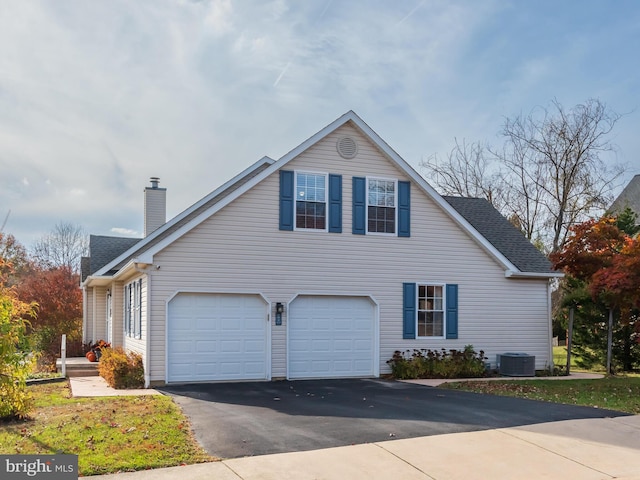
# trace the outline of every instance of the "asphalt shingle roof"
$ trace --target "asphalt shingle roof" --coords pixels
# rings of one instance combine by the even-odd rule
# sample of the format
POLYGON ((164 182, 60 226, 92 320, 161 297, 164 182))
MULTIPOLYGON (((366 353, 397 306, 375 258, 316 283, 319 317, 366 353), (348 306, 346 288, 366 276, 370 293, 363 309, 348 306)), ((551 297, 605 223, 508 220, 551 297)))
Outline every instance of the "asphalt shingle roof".
POLYGON ((550 261, 515 227, 497 210, 486 199, 476 198, 444 196, 443 198, 501 253, 522 272, 539 273, 548 273, 553 271, 550 261))
POLYGON ((93 274, 101 268, 142 240, 138 238, 122 237, 104 236, 90 235, 89 249, 90 251, 90 260, 89 275, 93 274))

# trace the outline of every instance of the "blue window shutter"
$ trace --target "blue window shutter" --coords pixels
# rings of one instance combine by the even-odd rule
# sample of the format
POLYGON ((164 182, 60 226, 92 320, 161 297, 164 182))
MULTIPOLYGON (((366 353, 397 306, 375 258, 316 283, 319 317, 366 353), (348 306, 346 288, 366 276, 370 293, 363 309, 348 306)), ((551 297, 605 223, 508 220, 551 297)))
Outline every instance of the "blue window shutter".
POLYGON ((403 283, 403 339, 416 339, 416 283, 403 283))
POLYGON ((446 339, 458 339, 458 284, 446 284, 446 339))
POLYGON ((279 229, 293 231, 294 209, 294 172, 290 171, 280 170, 280 196, 279 219, 279 229))
POLYGON ((366 179, 363 177, 352 177, 352 184, 353 195, 352 204, 353 213, 352 224, 352 233, 364 235, 366 232, 366 184, 366 179))
POLYGON ((398 181, 398 237, 410 237, 410 182, 406 181, 398 181))
POLYGON ((342 175, 329 174, 329 232, 338 233, 342 233, 342 175))

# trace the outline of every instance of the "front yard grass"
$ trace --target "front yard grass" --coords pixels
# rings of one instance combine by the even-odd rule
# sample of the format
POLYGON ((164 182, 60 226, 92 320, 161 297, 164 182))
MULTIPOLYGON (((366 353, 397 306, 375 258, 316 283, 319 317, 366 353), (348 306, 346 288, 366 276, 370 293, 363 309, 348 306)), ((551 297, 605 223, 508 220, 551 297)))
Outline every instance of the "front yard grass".
POLYGON ((84 476, 197 463, 214 460, 198 444, 193 436, 188 422, 171 398, 161 395, 90 398, 71 398, 68 381, 28 386, 34 397, 35 406, 28 420, 0 422, 0 454, 78 454, 79 473, 84 476))
POLYGON ((626 376, 624 377, 607 377, 595 380, 535 380, 475 381, 459 382, 443 384, 439 388, 456 389, 485 394, 508 396, 553 402, 609 409, 634 414, 640 414, 640 376, 626 376))

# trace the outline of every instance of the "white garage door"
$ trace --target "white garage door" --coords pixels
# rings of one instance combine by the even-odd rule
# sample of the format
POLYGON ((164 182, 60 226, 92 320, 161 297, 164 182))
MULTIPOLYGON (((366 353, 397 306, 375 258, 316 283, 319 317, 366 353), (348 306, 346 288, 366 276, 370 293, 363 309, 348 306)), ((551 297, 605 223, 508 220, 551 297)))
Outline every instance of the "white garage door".
POLYGON ((289 378, 324 378, 361 377, 374 375, 375 332, 375 305, 366 297, 337 297, 299 296, 290 304, 288 319, 289 351, 289 378))
POLYGON ((178 382, 230 380, 254 380, 267 378, 267 340, 268 328, 266 303, 258 296, 248 295, 199 294, 180 293, 169 302, 168 313, 168 361, 167 382, 178 382))

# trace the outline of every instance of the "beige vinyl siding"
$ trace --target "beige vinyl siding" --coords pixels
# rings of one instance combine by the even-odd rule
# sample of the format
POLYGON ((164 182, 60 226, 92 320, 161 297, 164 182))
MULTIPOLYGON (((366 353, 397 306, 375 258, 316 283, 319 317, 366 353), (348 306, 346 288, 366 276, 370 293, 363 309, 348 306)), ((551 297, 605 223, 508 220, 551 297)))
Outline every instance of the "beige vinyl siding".
POLYGON ((92 337, 87 339, 90 343, 95 343, 99 340, 106 340, 107 336, 106 327, 106 303, 107 287, 93 287, 93 303, 92 322, 93 326, 92 333, 92 337))
POLYGON ((124 320, 123 316, 124 310, 124 283, 117 281, 119 282, 113 282, 111 287, 112 297, 112 329, 113 331, 112 346, 116 347, 119 346, 123 346, 123 340, 124 320))
MULTIPOLYGON (((389 371, 386 362, 395 351, 416 348, 461 348, 468 344, 484 350, 494 363, 496 354, 519 350, 536 356, 536 368, 544 368, 549 360, 547 280, 517 280, 504 278, 504 269, 413 183, 411 187, 411 238, 380 235, 352 235, 352 176, 372 176, 409 180, 353 127, 345 125, 286 165, 286 170, 309 170, 343 175, 343 230, 341 234, 321 232, 279 230, 279 176, 276 172, 156 255, 153 262, 161 268, 153 272, 151 381, 165 381, 165 352, 166 304, 178 291, 260 293, 271 303, 291 301, 297 294, 306 293, 371 296, 379 305, 380 374, 389 371), (455 340, 402 340, 402 286, 403 282, 428 282, 457 283, 459 287, 459 338, 455 340), (358 156, 346 161, 336 153, 336 139, 345 134, 355 136, 359 144, 358 156)), ((286 340, 287 307, 282 326, 276 326, 272 315, 271 378, 285 377, 286 373, 286 340)))
POLYGON ((94 288, 83 288, 83 343, 88 343, 92 340, 93 336, 94 324, 93 305, 94 293, 94 288))

